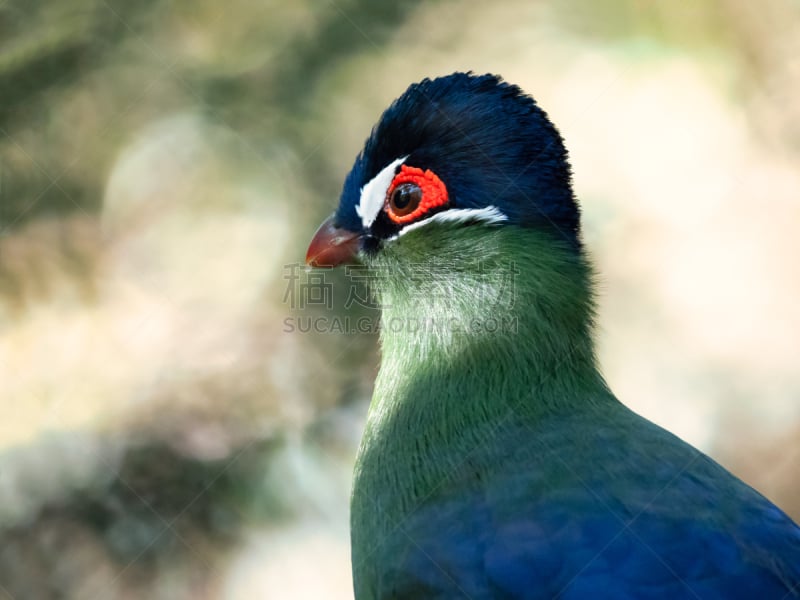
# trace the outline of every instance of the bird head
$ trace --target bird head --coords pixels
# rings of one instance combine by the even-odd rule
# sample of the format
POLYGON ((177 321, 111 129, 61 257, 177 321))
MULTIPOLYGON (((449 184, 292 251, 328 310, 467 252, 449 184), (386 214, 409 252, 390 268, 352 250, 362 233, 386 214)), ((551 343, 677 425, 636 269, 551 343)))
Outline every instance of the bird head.
POLYGON ((384 254, 406 244, 413 236, 415 252, 432 254, 441 249, 444 236, 464 246, 451 248, 455 255, 469 253, 470 236, 480 236, 488 228, 531 228, 546 232, 575 252, 580 252, 579 211, 572 192, 570 168, 562 138, 541 108, 519 88, 495 75, 454 74, 413 84, 384 112, 346 178, 337 211, 321 225, 310 244, 306 260, 311 266, 334 266, 384 254))

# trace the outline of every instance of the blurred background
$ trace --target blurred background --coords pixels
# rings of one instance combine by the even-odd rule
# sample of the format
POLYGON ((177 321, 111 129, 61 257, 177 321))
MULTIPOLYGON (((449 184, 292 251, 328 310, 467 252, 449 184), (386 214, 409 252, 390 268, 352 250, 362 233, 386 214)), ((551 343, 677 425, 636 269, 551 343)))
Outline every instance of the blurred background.
POLYGON ((299 266, 315 226, 334 209, 344 175, 381 110, 413 81, 458 70, 499 73, 534 95, 567 138, 584 215, 584 236, 601 276, 599 347, 604 373, 622 401, 710 454, 800 519, 800 235, 800 5, 793 0, 678 2, 631 0, 369 2, 362 0, 276 2, 243 0, 0 0, 0 599, 351 598, 347 512, 350 471, 379 358, 374 334, 303 332, 285 325, 300 316, 371 315, 369 307, 349 306, 344 275, 326 272, 322 300, 307 295, 310 275, 299 266))

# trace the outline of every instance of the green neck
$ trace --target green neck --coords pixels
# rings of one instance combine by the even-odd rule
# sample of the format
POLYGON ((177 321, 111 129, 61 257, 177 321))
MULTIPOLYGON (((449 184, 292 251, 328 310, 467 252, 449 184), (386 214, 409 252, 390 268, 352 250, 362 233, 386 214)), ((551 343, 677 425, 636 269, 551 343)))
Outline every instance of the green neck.
POLYGON ((533 416, 554 410, 569 409, 572 402, 585 403, 587 395, 605 387, 597 371, 591 334, 594 309, 590 268, 585 258, 568 244, 537 230, 509 226, 495 227, 433 223, 398 238, 369 262, 378 276, 377 294, 383 307, 382 332, 382 369, 376 386, 375 403, 425 401, 417 392, 413 397, 401 391, 424 380, 432 386, 432 402, 442 403, 442 395, 475 396, 486 402, 500 390, 520 403, 519 408, 533 416))
POLYGON ((501 428, 513 428, 529 438, 538 421, 554 414, 605 410, 616 403, 596 369, 591 334, 593 310, 590 269, 585 259, 572 248, 535 230, 507 226, 490 228, 477 224, 465 226, 432 223, 396 239, 368 261, 378 279, 377 292, 383 307, 382 362, 356 465, 352 501, 353 563, 357 575, 367 562, 377 540, 388 539, 394 526, 439 490, 450 489, 441 482, 465 472, 475 472, 478 479, 504 461, 509 448, 496 443, 501 428), (470 469, 462 468, 468 456, 470 469))

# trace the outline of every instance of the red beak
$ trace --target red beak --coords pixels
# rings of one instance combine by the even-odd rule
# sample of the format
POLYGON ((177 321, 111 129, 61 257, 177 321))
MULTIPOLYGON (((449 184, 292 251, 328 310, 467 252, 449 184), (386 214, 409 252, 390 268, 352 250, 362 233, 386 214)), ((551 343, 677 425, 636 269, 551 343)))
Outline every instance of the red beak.
POLYGON ((349 264, 354 262, 359 248, 360 234, 334 226, 334 217, 332 216, 322 223, 314 235, 307 250, 306 263, 313 267, 332 267, 343 264, 349 264))

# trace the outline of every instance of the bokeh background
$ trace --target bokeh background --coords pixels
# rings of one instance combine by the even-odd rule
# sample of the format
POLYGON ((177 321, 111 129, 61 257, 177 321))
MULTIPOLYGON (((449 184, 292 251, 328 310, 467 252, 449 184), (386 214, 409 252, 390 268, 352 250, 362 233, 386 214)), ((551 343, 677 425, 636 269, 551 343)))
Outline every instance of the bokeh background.
POLYGON ((333 308, 303 298, 306 272, 297 268, 316 224, 334 208, 344 174, 380 111, 412 81, 457 70, 498 73, 532 93, 560 128, 571 151, 586 240, 601 276, 599 347, 604 373, 623 402, 694 443, 800 519, 800 236, 800 5, 792 0, 677 2, 627 0, 370 2, 366 0, 253 1, 249 0, 0 0, 0 599, 350 598, 347 509, 350 470, 379 358, 375 335, 287 332, 287 317, 367 314, 361 306, 346 308, 346 282, 341 273, 326 273, 333 308))

